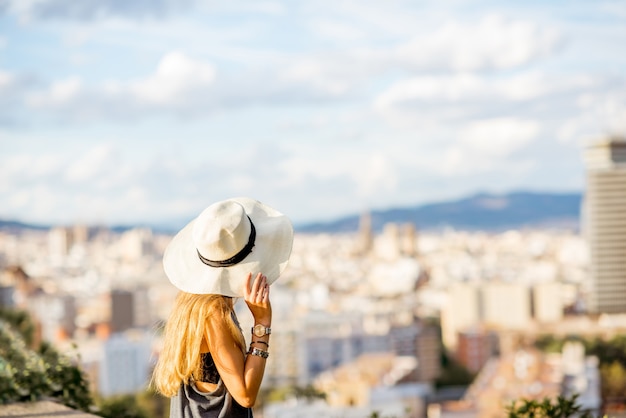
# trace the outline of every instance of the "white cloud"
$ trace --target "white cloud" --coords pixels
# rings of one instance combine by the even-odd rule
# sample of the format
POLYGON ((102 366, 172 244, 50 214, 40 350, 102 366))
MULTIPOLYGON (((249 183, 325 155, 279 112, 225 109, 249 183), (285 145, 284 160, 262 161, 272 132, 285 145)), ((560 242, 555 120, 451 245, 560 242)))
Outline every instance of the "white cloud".
MULTIPOLYGON (((386 41, 384 48, 376 42, 337 50, 331 46, 295 54, 280 50, 259 57, 259 50, 230 46, 230 55, 222 55, 229 60, 236 59, 246 70, 237 72, 219 70, 223 62, 194 58, 178 49, 163 55, 154 72, 133 80, 113 80, 96 84, 85 84, 79 76, 53 82, 47 89, 30 92, 27 104, 65 121, 129 120, 155 116, 155 112, 188 116, 208 115, 218 108, 264 104, 270 105, 309 102, 313 100, 340 101, 366 97, 374 84, 377 90, 384 86, 379 77, 400 71, 425 72, 444 70, 441 76, 422 75, 400 81, 381 93, 376 101, 377 107, 390 108, 417 101, 443 98, 447 100, 485 98, 483 92, 492 88, 492 80, 480 74, 453 72, 463 70, 514 68, 550 54, 558 47, 560 36, 553 30, 545 30, 533 23, 492 15, 477 21, 460 23, 454 19, 434 30, 423 29, 408 42, 402 37, 386 41)), ((358 40, 364 32, 358 21, 339 21, 337 17, 314 17, 308 21, 318 33, 342 32, 344 38, 358 40)), ((523 81, 523 75, 518 75, 519 80, 508 80, 500 88, 502 97, 511 96, 515 100, 535 94, 529 86, 514 87, 523 81)), ((125 28, 124 43, 128 38, 138 46, 143 46, 140 35, 137 39, 127 25, 121 24, 125 28)), ((79 28, 70 29, 69 34, 82 30, 90 39, 98 37, 97 30, 79 28)), ((179 22, 172 22, 174 37, 182 29, 179 22)), ((156 30, 153 22, 140 26, 151 33, 156 30)), ((199 27, 192 25, 195 35, 199 27)), ((232 40, 222 43, 229 46, 232 40)))
POLYGON ((246 193, 273 202, 301 219, 314 219, 374 206, 389 206, 464 194, 480 188, 540 187, 579 184, 579 137, 624 128, 626 95, 620 46, 623 33, 614 16, 587 5, 575 4, 576 16, 593 10, 589 22, 576 21, 555 6, 507 4, 469 5, 464 1, 428 2, 319 1, 299 3, 245 0, 226 3, 160 0, 77 2, 62 0, 10 0, 2 18, 13 24, 2 51, 17 59, 0 72, 0 122, 4 155, 0 156, 0 198, 5 203, 2 214, 72 219, 82 211, 101 221, 161 219, 195 214, 208 201, 246 193), (62 20, 23 24, 17 18, 62 20))
MULTIPOLYGON (((0 68, 0 125, 15 126, 15 114, 21 109, 24 95, 26 91, 30 88, 33 83, 32 77, 19 74, 11 71, 7 71, 0 68)), ((34 115, 28 115, 32 118, 34 115)))
POLYGON ((35 19, 53 19, 57 18, 64 19, 91 20, 114 16, 121 16, 131 18, 156 17, 162 17, 171 13, 182 11, 188 9, 194 4, 194 0, 136 0, 131 2, 112 0, 86 1, 48 0, 7 0, 8 9, 24 21, 31 21, 35 19))
POLYGON ((320 0, 312 2, 302 2, 301 13, 305 16, 332 16, 338 20, 352 22, 362 28, 369 33, 370 38, 384 39, 391 38, 405 38, 415 33, 416 29, 423 25, 429 19, 423 15, 424 4, 415 4, 407 7, 400 2, 388 2, 382 8, 380 3, 376 1, 347 1, 320 0))
POLYGON ((47 89, 30 91, 25 96, 25 103, 34 111, 40 111, 58 117, 63 120, 75 120, 79 121, 109 119, 131 119, 148 114, 155 110, 176 112, 183 111, 207 110, 214 98, 212 88, 216 75, 215 66, 203 61, 195 60, 180 52, 175 51, 164 55, 153 74, 129 82, 107 81, 97 85, 87 85, 78 77, 72 77, 52 83, 47 89))
POLYGON ((410 42, 395 48, 396 59, 414 70, 437 70, 472 71, 490 69, 510 69, 529 63, 536 59, 551 55, 560 45, 563 39, 555 29, 545 29, 530 21, 514 20, 507 19, 500 15, 488 15, 476 23, 461 23, 457 21, 451 21, 432 34, 418 36, 410 42))
MULTIPOLYGON (((276 1, 246 0, 248 1, 228 2, 223 2, 219 4, 219 7, 230 13, 257 13, 275 16, 286 15, 286 6, 284 2, 276 1)), ((213 8, 217 5, 213 4, 209 7, 213 8)))
POLYGON ((554 123, 574 111, 578 113, 576 106, 576 99, 585 92, 603 91, 607 85, 615 86, 615 81, 602 78, 575 74, 559 76, 533 71, 497 76, 474 73, 466 73, 432 76, 418 76, 396 82, 380 93, 373 102, 373 109, 394 127, 436 127, 445 124, 460 124, 479 119, 504 117, 527 118, 535 119, 548 117, 554 123))
MULTIPOLYGON (((288 65, 285 69, 281 71, 283 75, 279 81, 287 85, 294 85, 309 86, 312 92, 317 92, 317 95, 322 97, 327 96, 341 98, 346 93, 358 82, 363 80, 362 75, 357 77, 352 67, 342 65, 336 58, 314 56, 299 59, 288 65)), ((302 88, 302 92, 307 91, 302 88)))
POLYGON ((216 75, 216 70, 211 64, 194 60, 180 52, 170 52, 163 57, 159 63, 155 74, 145 79, 134 82, 129 86, 130 91, 141 101, 161 105, 174 104, 180 104, 198 89, 206 89, 214 82, 216 75))
POLYGON ((467 101, 491 95, 492 85, 485 79, 473 74, 457 74, 449 76, 420 76, 398 81, 378 95, 374 103, 377 109, 384 110, 396 106, 400 106, 417 102, 426 102, 430 101, 441 102, 467 101))
POLYGON ((577 108, 575 113, 569 115, 559 126, 557 132, 557 137, 560 142, 580 145, 604 135, 626 135, 626 80, 603 91, 596 91, 580 94, 576 102, 577 108))
POLYGON ((30 198, 31 192, 26 190, 22 190, 20 191, 15 191, 9 195, 8 195, 6 203, 8 207, 12 209, 14 208, 27 209, 30 198))
POLYGON ((325 19, 318 18, 309 22, 309 26, 316 36, 323 39, 331 40, 335 42, 342 41, 353 41, 363 39, 365 35, 364 31, 354 25, 351 25, 345 22, 337 20, 325 19))
MULTIPOLYGON (((284 181, 286 186, 292 189, 308 188, 307 183, 326 182, 351 185, 349 193, 360 199, 370 199, 381 194, 392 193, 398 184, 397 165, 397 159, 393 152, 385 151, 374 152, 368 147, 363 147, 359 152, 355 152, 355 146, 342 148, 338 147, 331 152, 325 152, 326 147, 308 148, 302 149, 285 160, 282 170, 285 174, 284 181)), ((335 187, 331 193, 338 192, 335 187)))
POLYGON ((159 164, 150 166, 132 161, 118 146, 111 143, 103 143, 79 152, 68 148, 53 154, 41 152, 0 157, 0 198, 5 202, 0 217, 15 219, 22 219, 33 222, 53 222, 64 223, 77 221, 93 223, 153 221, 179 215, 193 205, 195 197, 179 193, 182 185, 189 181, 193 168, 188 167, 180 184, 168 179, 181 177, 175 170, 175 165, 159 164))
MULTIPOLYGON (((27 188, 35 182, 43 178, 50 178, 55 176, 62 171, 66 162, 63 159, 59 154, 38 155, 34 154, 7 154, 4 158, 0 159, 0 191, 8 191, 23 188, 27 188)), ((7 134, 7 142, 9 137, 7 134)))
POLYGON ((33 93, 27 97, 27 101, 31 106, 38 107, 53 107, 67 104, 77 100, 85 88, 84 84, 80 78, 76 77, 70 77, 70 78, 52 83, 48 90, 43 92, 37 92, 33 93))
MULTIPOLYGON (((486 119, 469 122, 459 130, 456 140, 448 146, 443 155, 442 163, 438 169, 442 174, 453 177, 479 173, 496 173, 502 171, 525 171, 532 166, 533 160, 517 158, 516 153, 529 145, 539 137, 541 130, 539 122, 532 120, 527 120, 516 118, 505 117, 501 118, 486 119)), ((535 155, 534 160, 540 157, 535 155)))
POLYGON ((587 77, 577 75, 561 77, 551 76, 537 72, 528 72, 509 76, 493 77, 482 74, 468 73, 460 73, 448 75, 426 76, 418 76, 398 81, 379 94, 374 103, 375 107, 382 110, 394 107, 411 106, 421 103, 448 103, 452 102, 481 103, 495 100, 520 102, 536 99, 552 94, 570 93, 577 94, 582 90, 591 88, 598 84, 597 80, 587 77))
MULTIPOLYGON (((339 53, 331 51, 300 56, 287 65, 285 72, 287 81, 309 82, 339 97, 358 84, 364 85, 374 77, 390 71, 402 70, 417 73, 427 73, 440 70, 446 74, 462 72, 456 80, 457 84, 448 88, 448 95, 457 94, 456 90, 482 86, 475 84, 478 76, 470 73, 479 70, 498 70, 516 68, 553 54, 563 42, 560 34, 555 29, 545 29, 532 22, 507 19, 499 15, 490 15, 477 22, 467 23, 451 21, 430 33, 422 31, 407 42, 398 40, 392 46, 358 47, 346 48, 339 53)), ((334 24, 328 21, 312 20, 309 24, 322 39, 330 32, 339 32, 340 39, 352 38, 359 39, 361 31, 355 26, 334 24)), ((439 76, 422 75, 408 83, 423 82, 421 86, 409 86, 427 95, 438 87, 429 87, 430 83, 439 76)), ((402 86, 403 92, 408 86, 402 86)))
POLYGON ((510 155, 535 139, 538 135, 540 131, 540 126, 538 122, 530 120, 522 120, 515 118, 495 118, 497 119, 480 120, 471 122, 464 128, 460 134, 460 139, 462 144, 473 151, 492 157, 499 158, 505 157, 510 155))
POLYGON ((9 72, 0 70, 0 89, 2 89, 6 88, 11 85, 14 79, 14 76, 10 73, 9 72))
POLYGON ((372 197, 384 190, 388 193, 396 189, 398 181, 395 165, 384 155, 379 153, 377 154, 369 155, 357 164, 357 169, 352 173, 354 180, 357 184, 357 194, 364 197, 372 197))
POLYGON ((86 153, 77 157, 67 168, 65 174, 65 179, 72 183, 90 183, 98 176, 102 176, 103 173, 111 173, 120 168, 118 162, 115 148, 109 144, 102 144, 91 149, 86 153))

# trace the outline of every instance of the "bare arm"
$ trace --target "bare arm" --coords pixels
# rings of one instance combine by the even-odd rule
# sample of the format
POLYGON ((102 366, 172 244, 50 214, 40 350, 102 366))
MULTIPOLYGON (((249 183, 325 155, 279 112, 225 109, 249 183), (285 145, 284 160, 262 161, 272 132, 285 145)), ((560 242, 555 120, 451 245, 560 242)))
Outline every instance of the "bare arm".
MULTIPOLYGON (((249 355, 245 358, 231 333, 225 328, 226 324, 208 320, 206 331, 209 343, 209 348, 212 353, 215 364, 221 377, 229 392, 238 403, 245 407, 252 407, 256 400, 264 373, 266 359, 255 355, 249 355)), ((271 323, 272 313, 269 298, 269 286, 264 275, 259 273, 250 287, 251 274, 248 274, 244 291, 244 299, 252 314, 256 324, 262 324, 269 327, 271 323)), ((253 341, 260 341, 269 342, 269 334, 262 337, 253 336, 253 341)), ((264 350, 268 350, 265 345, 257 343, 252 346, 264 350)))

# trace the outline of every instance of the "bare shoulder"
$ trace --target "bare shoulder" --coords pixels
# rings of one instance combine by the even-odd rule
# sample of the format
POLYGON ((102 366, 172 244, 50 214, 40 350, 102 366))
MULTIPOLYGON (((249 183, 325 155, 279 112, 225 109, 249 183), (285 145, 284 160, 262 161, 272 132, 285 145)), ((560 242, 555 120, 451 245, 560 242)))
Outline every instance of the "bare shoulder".
POLYGON ((229 346, 236 345, 236 340, 233 334, 233 323, 229 316, 214 311, 207 319, 205 323, 205 328, 204 330, 209 347, 209 351, 213 352, 217 352, 218 349, 224 346, 229 346))

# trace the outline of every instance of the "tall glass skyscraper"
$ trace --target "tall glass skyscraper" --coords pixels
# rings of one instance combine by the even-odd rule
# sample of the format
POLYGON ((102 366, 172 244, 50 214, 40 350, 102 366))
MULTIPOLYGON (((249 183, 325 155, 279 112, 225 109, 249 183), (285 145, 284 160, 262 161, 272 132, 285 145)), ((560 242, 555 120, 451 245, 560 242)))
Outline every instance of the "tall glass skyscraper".
POLYGON ((626 138, 611 137, 592 143, 585 151, 584 158, 587 171, 587 181, 583 212, 583 230, 590 248, 593 290, 589 302, 589 311, 597 313, 626 313, 626 138))

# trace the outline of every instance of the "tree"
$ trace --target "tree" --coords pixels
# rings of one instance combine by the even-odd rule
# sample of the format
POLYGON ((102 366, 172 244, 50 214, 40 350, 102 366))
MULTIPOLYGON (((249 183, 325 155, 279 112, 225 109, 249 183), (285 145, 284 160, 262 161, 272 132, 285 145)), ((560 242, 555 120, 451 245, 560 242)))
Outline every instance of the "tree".
POLYGON ((572 417, 581 418, 592 418, 591 411, 583 411, 581 405, 577 403, 578 394, 570 397, 559 396, 555 401, 545 397, 542 401, 525 399, 517 400, 507 407, 507 418, 568 418, 572 417))
POLYGON ((301 386, 292 385, 294 386, 288 386, 276 387, 264 392, 260 398, 262 402, 257 406, 262 406, 265 401, 274 402, 284 401, 288 399, 293 398, 304 400, 310 402, 317 400, 323 400, 326 398, 326 394, 318 390, 313 385, 301 386))
POLYGON ((123 395, 104 399, 98 402, 98 415, 105 418, 150 418, 147 411, 138 404, 137 399, 134 395, 123 395))
POLYGON ((169 418, 170 399, 161 395, 153 389, 149 389, 136 395, 136 399, 139 406, 146 411, 151 418, 169 418))
POLYGON ((0 404, 14 402, 34 401, 44 397, 51 398, 72 408, 88 411, 93 403, 86 377, 82 370, 67 357, 60 354, 47 343, 42 344, 38 347, 30 347, 28 342, 32 343, 33 332, 34 328, 28 315, 22 312, 3 309, 0 313, 0 404))
POLYGON ((26 311, 11 309, 3 307, 0 307, 0 319, 2 319, 12 326, 15 331, 19 333, 28 347, 33 348, 34 341, 35 325, 30 315, 26 311))
POLYGON ((601 389, 603 401, 606 408, 607 403, 613 403, 622 408, 626 403, 626 360, 626 335, 616 335, 609 339, 599 337, 587 338, 583 338, 576 336, 569 336, 561 338, 553 336, 546 335, 538 338, 535 343, 537 347, 544 350, 544 351, 559 347, 558 351, 560 351, 565 342, 572 340, 581 341, 585 347, 586 354, 598 357, 601 379, 601 389))
POLYGON ((614 361, 609 364, 602 365, 600 370, 602 382, 602 392, 605 397, 614 400, 624 400, 626 396, 626 370, 619 361, 614 361))
POLYGON ((552 353, 560 353, 562 350, 565 341, 561 338, 559 338, 551 334, 547 335, 543 335, 536 338, 534 345, 539 349, 545 352, 552 353))
POLYGON ((51 386, 51 392, 47 395, 57 399, 62 403, 69 407, 85 411, 89 411, 93 401, 89 388, 88 381, 84 372, 78 366, 73 364, 69 358, 58 353, 52 346, 47 343, 43 343, 40 348, 39 352, 45 366, 45 373, 53 384, 51 386))

